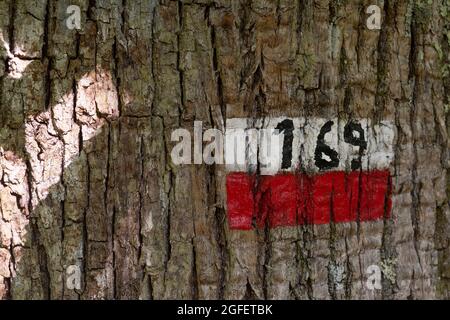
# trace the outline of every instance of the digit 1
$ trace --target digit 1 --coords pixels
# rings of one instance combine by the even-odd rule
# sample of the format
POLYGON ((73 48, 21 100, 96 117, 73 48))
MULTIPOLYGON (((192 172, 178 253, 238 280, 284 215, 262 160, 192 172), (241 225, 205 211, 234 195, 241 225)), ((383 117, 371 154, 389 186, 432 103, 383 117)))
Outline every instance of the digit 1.
POLYGON ((282 160, 281 169, 288 169, 291 167, 292 157, 293 134, 294 127, 293 124, 293 120, 287 119, 279 123, 275 129, 280 131, 278 132, 280 133, 284 133, 284 138, 282 152, 282 160))

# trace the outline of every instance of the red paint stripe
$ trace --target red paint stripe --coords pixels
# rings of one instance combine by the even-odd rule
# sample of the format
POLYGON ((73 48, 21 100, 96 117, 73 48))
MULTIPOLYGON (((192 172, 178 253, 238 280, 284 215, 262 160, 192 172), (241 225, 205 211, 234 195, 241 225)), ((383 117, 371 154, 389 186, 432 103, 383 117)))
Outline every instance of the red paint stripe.
POLYGON ((361 203, 361 209, 360 220, 365 221, 376 220, 383 217, 385 212, 389 216, 392 207, 391 198, 391 184, 389 172, 377 171, 370 174, 366 174, 362 175, 361 192, 362 190, 361 203))
POLYGON ((290 226, 305 224, 326 224, 330 222, 370 221, 389 216, 391 209, 391 200, 390 175, 388 170, 382 171, 358 172, 347 173, 343 172, 331 172, 310 176, 303 174, 281 174, 273 176, 262 176, 258 177, 241 172, 228 174, 226 183, 227 191, 227 200, 229 224, 231 229, 249 230, 253 228, 253 219, 255 223, 255 227, 263 228, 267 223, 269 227, 290 226))
POLYGON ((261 176, 258 185, 256 196, 256 204, 257 204, 255 212, 260 212, 257 216, 257 227, 264 227, 267 220, 271 227, 284 226, 292 226, 297 224, 297 209, 299 198, 299 194, 297 176, 290 174, 284 174, 286 175, 266 176, 261 176))

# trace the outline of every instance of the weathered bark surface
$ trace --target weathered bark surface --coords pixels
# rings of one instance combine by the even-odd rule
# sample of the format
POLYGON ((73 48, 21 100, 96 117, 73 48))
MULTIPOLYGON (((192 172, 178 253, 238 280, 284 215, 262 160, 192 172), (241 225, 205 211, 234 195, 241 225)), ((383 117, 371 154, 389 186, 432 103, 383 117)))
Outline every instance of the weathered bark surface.
POLYGON ((449 152, 450 104, 450 2, 446 0, 427 1, 329 0, 188 0, 184 1, 144 0, 0 0, 0 260, 0 298, 64 299, 265 298, 275 299, 416 298, 450 298, 449 152), (202 121, 204 126, 222 129, 227 118, 266 116, 270 115, 371 118, 375 122, 388 119, 396 123, 395 160, 390 170, 393 178, 393 216, 383 221, 276 228, 271 230, 229 231, 226 218, 225 169, 221 166, 175 166, 170 162, 171 132, 178 127, 192 128, 194 119, 202 121), (366 269, 371 263, 384 266, 383 289, 371 291, 365 287, 366 269), (367 30, 365 7, 377 3, 382 9, 382 30, 367 30), (67 7, 74 3, 82 8, 82 30, 69 30, 65 23, 67 7), (82 290, 67 289, 67 266, 78 265, 82 272, 82 290), (337 269, 344 270, 342 277, 336 277, 337 269))

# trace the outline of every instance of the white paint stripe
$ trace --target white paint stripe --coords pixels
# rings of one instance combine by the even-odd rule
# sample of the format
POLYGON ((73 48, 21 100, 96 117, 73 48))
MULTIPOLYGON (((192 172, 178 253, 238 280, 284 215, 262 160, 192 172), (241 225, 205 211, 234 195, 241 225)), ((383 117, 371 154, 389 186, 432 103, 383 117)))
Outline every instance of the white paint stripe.
MULTIPOLYGON (((258 119, 238 118, 227 119, 226 123, 225 144, 225 157, 228 171, 252 172, 256 171, 256 158, 258 155, 261 175, 273 175, 280 172, 292 172, 299 168, 301 162, 304 169, 308 172, 319 172, 320 170, 316 164, 315 157, 318 136, 324 124, 331 120, 333 124, 330 131, 324 135, 325 144, 338 153, 339 162, 338 166, 328 170, 350 171, 352 160, 359 158, 359 147, 345 142, 344 129, 348 120, 317 118, 300 118, 275 117, 258 119), (261 129, 275 129, 279 123, 287 119, 292 120, 294 125, 291 168, 287 169, 281 169, 282 159, 282 150, 285 134, 272 132, 271 137, 273 142, 271 146, 273 152, 270 161, 271 165, 267 166, 261 165, 269 160, 264 156, 265 152, 261 129), (239 143, 234 146, 234 152, 239 153, 239 146, 241 151, 245 149, 245 130, 247 134, 247 148, 245 161, 240 163, 233 163, 232 159, 233 153, 226 150, 233 150, 233 139, 239 143)), ((389 168, 394 157, 393 150, 393 143, 395 135, 395 127, 391 121, 383 121, 373 126, 371 119, 354 119, 353 121, 359 123, 364 131, 365 140, 368 145, 361 158, 361 166, 363 170, 384 169, 389 168)), ((323 153, 323 159, 330 159, 323 153)), ((359 133, 355 132, 353 136, 358 137, 359 133)))

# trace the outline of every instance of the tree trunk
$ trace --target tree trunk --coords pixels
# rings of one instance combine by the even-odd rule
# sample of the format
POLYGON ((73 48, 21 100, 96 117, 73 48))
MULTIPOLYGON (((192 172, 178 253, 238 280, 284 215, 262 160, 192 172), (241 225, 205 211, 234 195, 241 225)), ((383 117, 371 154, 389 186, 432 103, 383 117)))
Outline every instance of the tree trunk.
POLYGON ((0 0, 0 298, 8 299, 245 299, 395 299, 450 298, 449 152, 450 104, 450 0, 389 0, 239 0, 132 0, 0 0), (395 157, 390 164, 392 210, 378 220, 256 228, 241 231, 230 227, 227 211, 226 166, 217 164, 174 165, 170 155, 174 143, 170 134, 179 127, 192 131, 195 121, 202 121, 203 127, 223 129, 227 119, 277 117, 285 116, 307 119, 370 119, 371 127, 390 120, 396 133, 391 146, 395 157), (374 3, 381 8, 381 30, 367 28, 367 8, 374 3), (374 264, 382 270, 381 289, 367 288, 368 268, 374 264), (67 8, 72 4, 81 7, 81 29, 69 29, 67 8))

